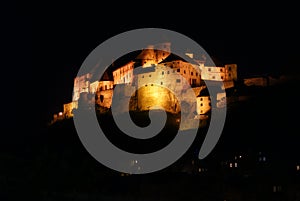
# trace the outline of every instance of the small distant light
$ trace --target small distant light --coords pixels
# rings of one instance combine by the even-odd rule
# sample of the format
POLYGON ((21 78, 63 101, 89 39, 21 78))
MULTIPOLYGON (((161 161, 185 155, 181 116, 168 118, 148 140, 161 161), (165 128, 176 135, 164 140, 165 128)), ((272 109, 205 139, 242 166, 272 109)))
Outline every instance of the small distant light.
POLYGON ((240 158, 242 158, 241 154, 239 157, 240 158))
POLYGON ((233 164, 231 163, 229 165, 231 169, 233 166, 233 164))
POLYGON ((263 161, 266 161, 266 157, 263 157, 263 161))
POLYGON ((64 114, 61 112, 59 112, 59 116, 62 116, 64 114))
POLYGON ((200 173, 202 171, 200 167, 198 170, 200 173))
POLYGON ((234 166, 237 167, 237 163, 235 163, 234 166))
POLYGON ((296 168, 298 172, 300 169, 300 165, 297 165, 296 168))
POLYGON ((138 163, 137 159, 136 161, 135 159, 135 163, 138 163))

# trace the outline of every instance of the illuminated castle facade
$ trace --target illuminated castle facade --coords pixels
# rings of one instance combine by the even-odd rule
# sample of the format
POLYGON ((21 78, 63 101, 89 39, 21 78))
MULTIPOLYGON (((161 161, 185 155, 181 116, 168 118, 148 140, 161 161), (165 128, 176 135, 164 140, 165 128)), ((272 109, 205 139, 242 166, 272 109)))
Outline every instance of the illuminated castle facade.
MULTIPOLYGON (((99 108, 105 108, 109 109, 111 107, 114 93, 122 93, 122 98, 130 100, 129 110, 145 111, 155 106, 159 106, 171 113, 177 113, 181 111, 180 104, 172 91, 183 91, 188 87, 192 87, 197 100, 195 105, 190 105, 195 112, 195 115, 206 115, 211 109, 212 105, 209 94, 202 93, 206 87, 204 81, 222 82, 225 89, 234 87, 234 83, 237 79, 237 64, 228 64, 223 67, 205 66, 205 61, 194 60, 192 53, 186 53, 183 57, 179 57, 171 53, 171 43, 163 43, 156 45, 152 45, 143 50, 135 59, 130 61, 125 64, 114 69, 110 75, 106 73, 101 80, 92 81, 92 75, 90 73, 74 78, 74 88, 72 102, 64 104, 63 112, 59 114, 65 118, 69 118, 73 116, 73 110, 78 108, 79 101, 84 101, 89 104, 95 104, 99 108), (134 72, 135 67, 141 66, 143 70, 140 72, 134 72), (118 91, 113 90, 118 86, 127 86, 122 88, 118 87, 118 91), (180 74, 180 80, 176 75, 180 74)), ((128 105, 120 105, 117 110, 121 113, 128 110, 128 105)), ((217 102, 224 99, 225 93, 221 93, 216 96, 217 102)), ((221 107, 220 103, 215 107, 221 107)))

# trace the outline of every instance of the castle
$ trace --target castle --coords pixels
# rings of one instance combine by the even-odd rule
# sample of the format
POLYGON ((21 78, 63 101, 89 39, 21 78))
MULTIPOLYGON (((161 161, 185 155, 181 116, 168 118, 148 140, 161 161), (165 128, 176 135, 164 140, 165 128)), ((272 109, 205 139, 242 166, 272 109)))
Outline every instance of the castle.
POLYGON ((176 96, 171 92, 177 91, 181 91, 183 97, 185 90, 188 86, 192 88, 196 97, 196 104, 190 105, 196 116, 208 114, 212 107, 222 107, 222 102, 226 96, 224 91, 215 95, 215 100, 211 100, 211 96, 205 92, 206 86, 204 81, 209 81, 213 83, 218 83, 222 82, 223 89, 234 88, 234 83, 237 79, 237 64, 228 64, 222 67, 210 66, 205 66, 205 60, 195 60, 193 53, 186 53, 180 57, 171 53, 171 43, 160 43, 162 44, 150 45, 141 51, 137 57, 120 66, 115 67, 110 73, 106 72, 100 80, 93 80, 93 75, 89 73, 79 76, 74 79, 74 87, 72 101, 63 105, 63 112, 54 115, 53 121, 61 119, 73 117, 73 112, 83 100, 88 105, 95 104, 96 108, 109 109, 112 104, 114 94, 122 94, 122 98, 131 104, 127 105, 118 105, 117 110, 121 113, 130 110, 143 111, 148 110, 156 106, 159 106, 168 112, 173 113, 177 113, 181 111, 181 106, 176 96), (136 71, 134 70, 140 66, 142 70, 136 71), (180 74, 180 80, 176 75, 180 74))

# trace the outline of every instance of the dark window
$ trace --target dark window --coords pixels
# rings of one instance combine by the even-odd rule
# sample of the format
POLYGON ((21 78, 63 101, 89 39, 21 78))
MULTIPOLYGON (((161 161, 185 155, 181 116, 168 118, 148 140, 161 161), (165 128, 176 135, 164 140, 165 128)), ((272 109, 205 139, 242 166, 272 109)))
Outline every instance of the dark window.
POLYGON ((178 67, 177 72, 180 72, 180 69, 178 67))
POLYGON ((148 76, 151 77, 151 74, 148 76))
POLYGON ((144 75, 142 75, 142 78, 144 78, 144 75))
POLYGON ((203 103, 201 103, 200 106, 203 106, 203 103))
POLYGON ((100 95, 100 100, 103 104, 104 98, 104 96, 102 95, 100 95))
POLYGON ((220 72, 223 72, 223 69, 221 67, 220 72))
POLYGON ((161 82, 161 85, 163 85, 163 82, 161 82))
POLYGON ((223 76, 221 76, 221 79, 223 79, 223 76))
POLYGON ((150 85, 153 86, 153 84, 150 85))
POLYGON ((211 71, 211 68, 208 68, 208 71, 211 71))
POLYGON ((231 66, 229 66, 228 70, 231 71, 231 66))
POLYGON ((212 79, 215 79, 215 76, 212 76, 212 79))
POLYGON ((198 73, 196 73, 196 76, 198 76, 198 73))
POLYGON ((105 85, 105 90, 107 90, 107 85, 105 85))
POLYGON ((184 69, 184 74, 186 74, 186 71, 184 69))
POLYGON ((179 83, 182 81, 180 79, 176 79, 176 82, 179 83))
POLYGON ((164 75, 164 71, 162 71, 162 75, 164 75))
POLYGON ((193 76, 193 72, 191 72, 191 76, 193 76))
POLYGON ((169 70, 168 72, 167 70, 167 74, 170 74, 169 70))
POLYGON ((200 98, 200 101, 203 101, 203 98, 200 98))

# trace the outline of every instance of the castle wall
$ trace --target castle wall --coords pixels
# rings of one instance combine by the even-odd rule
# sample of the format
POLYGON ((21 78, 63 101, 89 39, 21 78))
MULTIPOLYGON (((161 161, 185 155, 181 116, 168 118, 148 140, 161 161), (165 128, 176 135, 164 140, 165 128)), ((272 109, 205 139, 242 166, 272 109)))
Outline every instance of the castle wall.
POLYGON ((80 95, 80 93, 85 92, 89 92, 89 86, 90 82, 89 81, 92 75, 89 73, 75 78, 74 81, 73 97, 72 98, 73 101, 77 101, 79 99, 80 95))
POLYGON ((110 108, 111 106, 113 94, 113 89, 110 89, 102 91, 97 91, 95 95, 95 104, 97 104, 99 106, 107 108, 110 108))
POLYGON ((113 70, 113 74, 114 84, 117 84, 132 83, 133 78, 133 74, 134 64, 135 62, 132 61, 128 63, 114 71, 113 70))
POLYGON ((201 70, 201 76, 203 80, 222 81, 233 81, 237 80, 237 65, 235 64, 228 64, 223 67, 207 66, 202 67, 201 70))
POLYGON ((148 110, 152 108, 157 108, 157 106, 161 107, 165 110, 172 113, 176 113, 180 111, 180 106, 177 99, 173 93, 168 89, 164 87, 154 84, 149 84, 146 86, 144 86, 138 89, 138 102, 137 106, 139 110, 143 111, 144 110, 148 110))
POLYGON ((63 105, 63 113, 66 119, 67 118, 73 117, 73 109, 77 109, 78 107, 78 103, 77 101, 73 101, 69 103, 63 105))
POLYGON ((200 70, 199 66, 188 63, 190 62, 185 62, 180 60, 176 60, 176 61, 162 63, 161 65, 167 66, 173 69, 178 73, 183 76, 192 87, 200 86, 201 81, 201 77, 200 70))
POLYGON ((197 114, 205 114, 211 110, 211 104, 210 97, 208 96, 200 96, 202 97, 198 97, 196 98, 197 102, 197 114))

